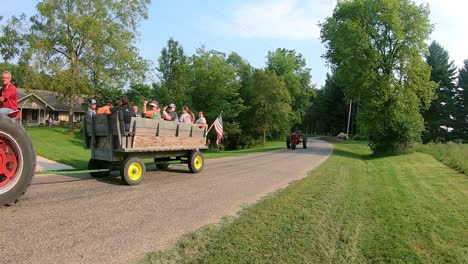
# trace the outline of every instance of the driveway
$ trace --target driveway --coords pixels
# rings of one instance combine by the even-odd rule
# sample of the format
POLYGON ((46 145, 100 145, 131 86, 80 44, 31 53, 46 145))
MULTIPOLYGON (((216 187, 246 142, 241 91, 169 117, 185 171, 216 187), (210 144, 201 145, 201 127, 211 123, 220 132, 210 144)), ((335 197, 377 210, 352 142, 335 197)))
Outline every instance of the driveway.
POLYGON ((210 223, 217 223, 223 216, 236 214, 243 205, 254 203, 266 195, 286 186, 292 181, 305 177, 307 172, 315 168, 329 157, 332 147, 326 142, 309 139, 308 149, 280 150, 242 156, 207 160, 203 171, 197 175, 189 173, 186 165, 171 165, 169 171, 159 171, 151 167, 142 184, 137 186, 122 185, 117 174, 103 179, 93 179, 86 175, 63 176, 57 175, 38 175, 34 177, 32 185, 25 196, 14 206, 0 208, 0 263, 134 263, 147 252, 165 248, 173 244, 182 235, 210 223))

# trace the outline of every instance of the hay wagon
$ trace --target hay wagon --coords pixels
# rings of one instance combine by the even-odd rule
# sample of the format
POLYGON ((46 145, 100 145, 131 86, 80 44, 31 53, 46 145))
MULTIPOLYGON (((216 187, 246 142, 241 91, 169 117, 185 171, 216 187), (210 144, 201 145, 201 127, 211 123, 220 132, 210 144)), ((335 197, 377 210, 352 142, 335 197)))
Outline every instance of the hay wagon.
POLYGON ((179 163, 186 163, 191 173, 198 173, 203 169, 204 159, 200 150, 206 149, 206 135, 207 131, 205 127, 201 128, 191 124, 151 119, 132 117, 129 131, 125 130, 122 112, 118 111, 110 115, 100 114, 93 116, 86 115, 83 126, 85 148, 91 149, 91 157, 88 164, 88 168, 93 176, 98 177, 108 176, 112 170, 119 170, 124 183, 131 185, 140 184, 147 170, 143 159, 151 158, 159 169, 166 169, 170 164, 179 163))

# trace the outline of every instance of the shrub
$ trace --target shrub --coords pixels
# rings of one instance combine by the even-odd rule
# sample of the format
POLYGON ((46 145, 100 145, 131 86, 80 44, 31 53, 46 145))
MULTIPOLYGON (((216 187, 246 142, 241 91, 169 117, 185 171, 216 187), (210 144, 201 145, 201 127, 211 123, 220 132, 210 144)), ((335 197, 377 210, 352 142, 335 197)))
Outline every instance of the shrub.
POLYGON ((342 132, 341 134, 340 132, 339 136, 338 134, 336 138, 338 139, 347 140, 349 139, 349 136, 347 134, 342 132))

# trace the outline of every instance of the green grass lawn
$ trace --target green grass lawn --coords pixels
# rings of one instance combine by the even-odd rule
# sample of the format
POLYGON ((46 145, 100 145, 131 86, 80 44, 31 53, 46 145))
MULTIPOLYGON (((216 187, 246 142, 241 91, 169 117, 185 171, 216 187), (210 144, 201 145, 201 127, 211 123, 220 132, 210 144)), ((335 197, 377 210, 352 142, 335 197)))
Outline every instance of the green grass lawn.
MULTIPOLYGON (((84 149, 83 144, 82 134, 78 132, 70 134, 68 133, 66 128, 48 127, 26 127, 26 129, 32 138, 34 146, 38 155, 62 163, 73 166, 78 169, 86 169, 90 156, 90 150, 84 149)), ((231 151, 224 151, 214 152, 204 151, 204 155, 206 159, 214 158, 243 155, 251 153, 268 151, 285 148, 286 144, 282 141, 271 141, 273 142, 268 142, 263 146, 247 149, 231 151)))
POLYGON ((373 157, 365 143, 336 143, 333 156, 307 177, 241 211, 238 217, 223 220, 220 224, 209 225, 185 236, 172 248, 165 251, 148 253, 141 263, 354 263, 468 263, 468 177, 444 165, 431 156, 423 153, 378 157, 373 157))
POLYGON ((459 171, 468 175, 468 144, 458 144, 450 142, 446 144, 439 143, 419 144, 416 148, 417 151, 429 154, 433 156, 448 166, 459 171))
POLYGON ((72 166, 79 169, 86 169, 90 156, 90 150, 85 150, 82 138, 82 134, 78 132, 70 134, 68 133, 66 128, 48 127, 26 127, 27 131, 31 136, 37 155, 62 163, 72 166))

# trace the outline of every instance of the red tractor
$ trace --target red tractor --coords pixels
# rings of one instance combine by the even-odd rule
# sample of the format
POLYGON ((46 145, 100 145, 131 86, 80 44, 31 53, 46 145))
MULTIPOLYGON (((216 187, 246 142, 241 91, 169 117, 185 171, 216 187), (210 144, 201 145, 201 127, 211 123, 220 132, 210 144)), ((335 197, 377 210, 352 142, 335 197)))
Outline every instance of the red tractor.
POLYGON ((8 115, 0 115, 0 206, 5 205, 11 205, 15 203, 19 197, 23 195, 30 184, 35 170, 36 162, 36 154, 30 137, 18 121, 20 111, 16 111, 8 115))
POLYGON ((296 131, 287 136, 286 143, 288 149, 290 148, 294 150, 295 149, 297 148, 295 147, 301 143, 302 143, 304 149, 308 148, 307 147, 307 137, 302 134, 301 132, 296 130, 296 131))

